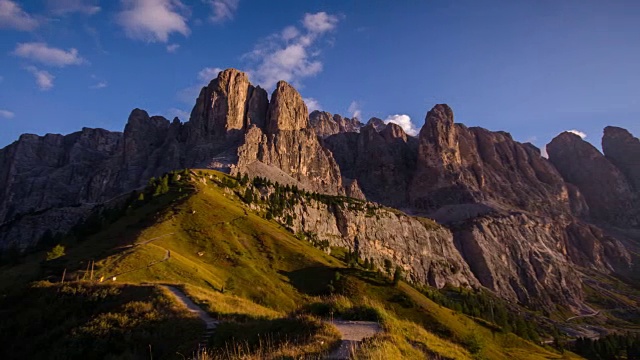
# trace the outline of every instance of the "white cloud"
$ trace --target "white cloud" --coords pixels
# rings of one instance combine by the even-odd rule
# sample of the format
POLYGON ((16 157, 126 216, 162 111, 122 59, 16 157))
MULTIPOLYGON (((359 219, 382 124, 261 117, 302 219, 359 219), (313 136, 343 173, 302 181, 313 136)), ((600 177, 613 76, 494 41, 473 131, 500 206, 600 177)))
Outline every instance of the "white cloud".
POLYGON ((268 89, 273 87, 280 79, 298 85, 301 79, 315 75, 322 71, 323 63, 317 59, 321 52, 317 47, 317 43, 323 34, 334 29, 337 25, 338 17, 322 13, 316 14, 306 14, 303 20, 303 32, 294 26, 289 26, 277 33, 270 35, 254 47, 253 51, 242 57, 249 60, 252 64, 247 71, 253 81, 268 89))
POLYGON ((166 47, 167 52, 171 53, 175 53, 180 47, 180 45, 178 44, 171 44, 166 47))
POLYGON ((541 156, 546 159, 550 158, 549 157, 547 150, 547 149, 546 145, 541 148, 541 156))
POLYGON ((7 28, 24 31, 29 31, 33 30, 39 26, 39 21, 29 14, 24 11, 18 4, 10 0, 0 0, 0 28, 7 28))
POLYGON ((37 42, 33 42, 31 43, 19 43, 13 53, 14 55, 18 56, 47 65, 62 67, 69 65, 75 65, 84 63, 86 60, 79 56, 77 49, 71 48, 67 51, 61 49, 50 47, 45 43, 37 42))
POLYGON ((237 10, 239 4, 239 0, 209 0, 212 11, 210 18, 211 21, 215 23, 220 23, 224 22, 228 20, 232 20, 237 10))
POLYGON ((384 119, 385 124, 394 123, 400 126, 407 134, 412 136, 416 136, 419 132, 418 128, 411 122, 411 118, 407 115, 403 114, 394 114, 396 115, 391 115, 384 119))
POLYGON ((13 118, 15 114, 12 112, 7 110, 1 109, 0 110, 0 118, 11 119, 13 118))
POLYGON ((303 98, 303 100, 305 103, 308 109, 309 113, 315 110, 322 110, 322 106, 320 104, 316 99, 312 98, 303 98))
POLYGON ((352 118, 356 118, 361 119, 362 113, 359 102, 353 101, 352 101, 348 108, 348 112, 351 114, 352 118))
POLYGON ((80 13, 86 15, 93 15, 99 12, 101 9, 97 4, 97 0, 49 0, 47 1, 49 9, 55 14, 60 15, 67 15, 73 13, 80 13))
POLYGON ((169 118, 174 119, 172 118, 177 117, 182 121, 188 121, 190 117, 190 114, 186 111, 179 109, 175 108, 171 108, 168 110, 169 118))
POLYGON ((95 84, 90 86, 90 89, 99 89, 106 88, 108 85, 109 84, 105 81, 99 81, 99 82, 95 84))
POLYGON ((210 81, 218 76, 219 72, 223 71, 223 69, 221 68, 216 67, 210 68, 212 67, 205 67, 207 68, 203 68, 198 74, 197 77, 200 82, 205 83, 204 85, 208 84, 210 81))
POLYGON ((55 78, 53 75, 46 71, 38 69, 34 66, 29 66, 25 69, 34 75, 36 82, 39 88, 44 91, 51 89, 54 86, 53 81, 55 78))
POLYGON ((282 30, 281 35, 283 40, 288 41, 296 38, 300 33, 298 29, 294 26, 287 26, 286 28, 282 30))
POLYGON ((572 133, 584 139, 587 137, 586 133, 583 132, 578 130, 573 129, 571 130, 566 130, 567 132, 572 133))
POLYGON ((337 16, 327 14, 326 12, 319 12, 315 14, 305 14, 303 21, 303 26, 308 30, 313 33, 323 33, 335 29, 339 21, 337 16))
POLYGON ((122 0, 124 6, 124 10, 118 14, 117 21, 124 29, 127 36, 133 39, 151 42, 167 42, 170 34, 176 32, 186 36, 190 35, 190 30, 185 16, 186 8, 179 0, 122 0))

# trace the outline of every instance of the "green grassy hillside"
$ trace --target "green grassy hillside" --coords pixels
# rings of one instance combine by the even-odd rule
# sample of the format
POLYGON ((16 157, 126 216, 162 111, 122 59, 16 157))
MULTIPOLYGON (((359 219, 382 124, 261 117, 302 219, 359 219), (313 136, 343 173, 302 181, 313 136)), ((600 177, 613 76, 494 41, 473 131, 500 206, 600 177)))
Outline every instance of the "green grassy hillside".
POLYGON ((245 190, 240 182, 216 171, 183 171, 151 181, 145 192, 133 194, 128 202, 116 209, 108 209, 78 227, 74 233, 63 238, 64 256, 47 261, 45 252, 28 255, 19 263, 0 267, 1 303, 5 321, 0 324, 0 342, 20 344, 14 348, 4 347, 2 358, 47 358, 49 348, 73 358, 85 358, 89 348, 112 349, 95 358, 116 357, 149 358, 149 343, 155 358, 182 358, 175 352, 190 353, 204 326, 173 302, 159 284, 176 285, 215 318, 225 321, 210 341, 214 358, 317 358, 337 343, 336 331, 318 320, 327 317, 379 321, 386 331, 367 342, 354 356, 364 359, 421 358, 472 359, 560 359, 574 356, 535 345, 497 327, 437 305, 411 286, 402 282, 396 286, 386 276, 360 267, 350 268, 336 255, 344 252, 334 248, 333 256, 294 236, 288 230, 244 202, 245 190), (73 334, 69 339, 61 340, 54 335, 33 337, 41 327, 53 327, 58 334, 73 334), (67 283, 59 285, 63 272, 67 283))

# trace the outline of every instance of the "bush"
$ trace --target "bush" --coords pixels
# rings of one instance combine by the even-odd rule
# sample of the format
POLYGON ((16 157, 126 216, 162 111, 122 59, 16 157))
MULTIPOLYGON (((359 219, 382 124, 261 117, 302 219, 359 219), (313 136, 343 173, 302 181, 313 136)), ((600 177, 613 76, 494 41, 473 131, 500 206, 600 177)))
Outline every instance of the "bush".
POLYGON ((65 255, 65 247, 59 244, 54 247, 53 247, 51 251, 47 252, 46 260, 48 261, 56 259, 61 257, 65 255))

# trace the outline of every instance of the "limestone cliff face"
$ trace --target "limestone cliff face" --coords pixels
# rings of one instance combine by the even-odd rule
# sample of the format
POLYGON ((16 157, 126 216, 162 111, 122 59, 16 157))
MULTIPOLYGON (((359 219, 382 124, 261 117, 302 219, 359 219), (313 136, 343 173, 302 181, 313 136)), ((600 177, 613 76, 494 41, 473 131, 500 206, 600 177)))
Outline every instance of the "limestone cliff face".
POLYGON ((548 308, 555 304, 564 304, 580 309, 582 301, 581 277, 577 274, 575 265, 609 273, 617 269, 628 269, 630 264, 629 254, 621 243, 614 239, 606 237, 602 232, 595 228, 570 218, 556 219, 511 212, 513 213, 495 213, 472 218, 452 225, 456 245, 480 283, 498 293, 502 297, 523 303, 548 308))
POLYGON ((341 246, 353 250, 357 248, 362 258, 372 258, 379 268, 383 269, 384 258, 390 260, 395 264, 402 267, 408 279, 417 283, 428 284, 440 288, 446 285, 469 287, 478 287, 478 282, 455 247, 451 232, 428 219, 412 217, 399 212, 379 209, 368 212, 335 206, 330 206, 313 200, 309 203, 303 202, 290 209, 294 213, 293 228, 294 232, 305 232, 315 234, 319 240, 327 240, 333 246, 341 246))
POLYGON ((99 129, 84 128, 83 130, 66 136, 49 134, 43 137, 27 134, 21 136, 19 140, 0 151, 0 223, 10 220, 16 215, 39 211, 50 208, 82 203, 99 201, 104 197, 103 192, 109 185, 96 178, 96 173, 106 165, 111 157, 118 153, 122 142, 122 134, 99 129))
POLYGON ((414 138, 410 137, 396 124, 389 124, 382 132, 378 132, 372 125, 363 126, 359 133, 349 132, 336 134, 325 139, 324 144, 331 152, 339 165, 344 177, 357 180, 363 192, 367 199, 391 206, 404 207, 408 201, 408 189, 416 160, 416 142, 414 138))
POLYGON ((597 221, 622 226, 638 226, 640 223, 638 215, 640 208, 631 187, 624 174, 594 147, 575 134, 564 132, 553 139, 547 147, 550 160, 560 172, 566 181, 576 186, 580 191, 588 204, 590 216, 597 221))

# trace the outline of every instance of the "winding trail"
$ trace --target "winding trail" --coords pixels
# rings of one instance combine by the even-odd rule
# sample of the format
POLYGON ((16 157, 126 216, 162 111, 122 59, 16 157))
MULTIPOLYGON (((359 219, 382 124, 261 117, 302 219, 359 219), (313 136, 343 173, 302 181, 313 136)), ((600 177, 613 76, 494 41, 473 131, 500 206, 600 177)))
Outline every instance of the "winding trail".
MULTIPOLYGON (((341 334, 341 345, 325 357, 325 359, 336 360, 344 360, 349 359, 353 351, 359 347, 362 341, 366 338, 372 337, 383 330, 378 322, 364 321, 351 321, 335 320, 326 322, 335 326, 341 334)), ((160 285, 171 293, 176 300, 191 312, 197 315, 206 325, 206 330, 199 342, 198 347, 198 351, 206 350, 207 343, 220 322, 211 317, 208 313, 190 299, 179 289, 173 286, 165 285, 160 285)))
POLYGON ((201 320, 205 322, 206 328, 205 332, 200 340, 198 344, 198 350, 206 348, 208 341, 212 335, 215 329, 219 325, 220 321, 214 319, 206 312, 185 295, 182 291, 175 287, 166 285, 161 285, 166 289, 173 295, 176 300, 184 306, 191 312, 197 315, 201 320))
POLYGON ((566 320, 566 321, 570 321, 575 319, 582 318, 597 316, 600 312, 599 309, 598 311, 594 311, 594 312, 590 314, 574 316, 567 319, 566 320))
POLYGON ((362 321, 351 321, 333 320, 335 321, 327 321, 337 328, 341 335, 341 341, 340 346, 329 354, 325 359, 336 360, 350 359, 351 353, 359 347, 362 341, 366 338, 372 337, 383 330, 382 329, 378 322, 362 321))

